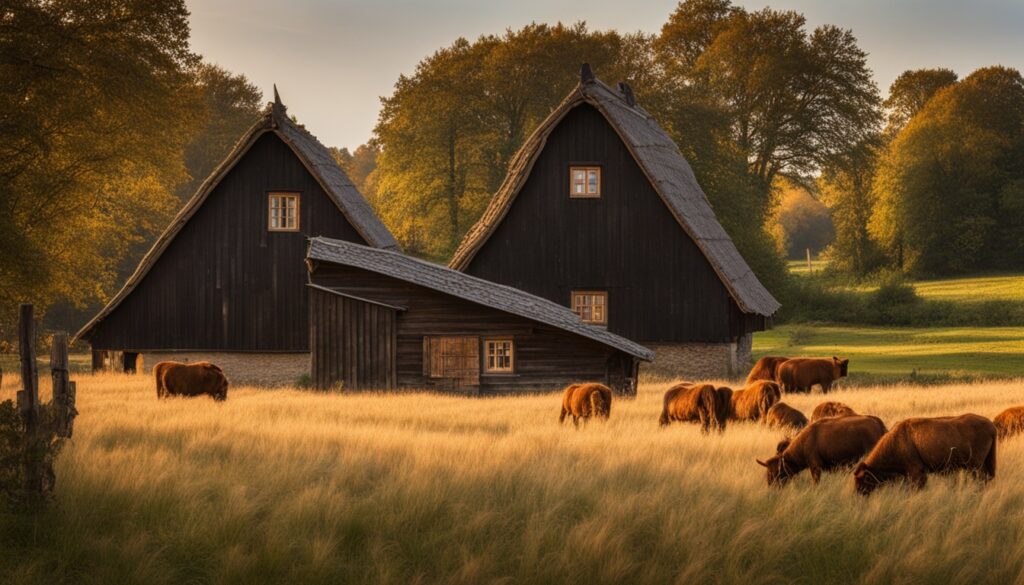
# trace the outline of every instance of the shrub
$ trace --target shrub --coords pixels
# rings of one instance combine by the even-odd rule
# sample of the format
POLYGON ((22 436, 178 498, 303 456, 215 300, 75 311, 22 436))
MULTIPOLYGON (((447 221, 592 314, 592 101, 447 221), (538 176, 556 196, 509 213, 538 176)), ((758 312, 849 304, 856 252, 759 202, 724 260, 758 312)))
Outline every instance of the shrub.
MULTIPOLYGON (((25 433, 22 418, 13 401, 9 400, 0 403, 0 508, 11 509, 30 508, 42 503, 53 490, 55 479, 53 464, 63 444, 63 439, 56 439, 50 432, 43 432, 37 437, 30 437, 25 433), (26 479, 25 470, 31 464, 42 469, 42 494, 26 491, 26 479)), ((50 408, 44 406, 40 411, 40 427, 46 429, 51 427, 54 414, 50 408)))

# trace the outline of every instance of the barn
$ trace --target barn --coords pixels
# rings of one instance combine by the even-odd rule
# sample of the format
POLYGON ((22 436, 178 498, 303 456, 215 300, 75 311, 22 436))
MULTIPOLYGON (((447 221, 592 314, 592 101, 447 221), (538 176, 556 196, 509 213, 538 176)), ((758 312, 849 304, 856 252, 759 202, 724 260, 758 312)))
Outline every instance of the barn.
POLYGON ((373 389, 404 388, 431 389, 477 395, 553 390, 572 382, 600 381, 622 394, 635 394, 640 361, 651 360, 653 352, 604 328, 586 324, 568 308, 514 288, 487 281, 390 250, 320 237, 311 239, 307 255, 312 380, 318 388, 373 389))
POLYGON ((119 292, 75 336, 91 344, 94 368, 139 370, 166 359, 189 361, 208 359, 220 364, 233 381, 268 384, 293 383, 309 371, 309 311, 305 255, 308 236, 324 236, 395 251, 398 244, 326 149, 315 137, 291 120, 275 89, 275 98, 163 232, 119 292))
POLYGON ((622 82, 615 90, 595 78, 588 65, 583 66, 579 84, 532 134, 511 161, 508 174, 479 221, 468 232, 449 264, 451 268, 477 277, 518 288, 572 309, 582 320, 643 344, 656 352, 653 371, 675 375, 705 377, 737 374, 749 364, 753 332, 767 328, 780 305, 758 280, 716 218, 708 200, 675 143, 635 99, 632 89, 622 82))

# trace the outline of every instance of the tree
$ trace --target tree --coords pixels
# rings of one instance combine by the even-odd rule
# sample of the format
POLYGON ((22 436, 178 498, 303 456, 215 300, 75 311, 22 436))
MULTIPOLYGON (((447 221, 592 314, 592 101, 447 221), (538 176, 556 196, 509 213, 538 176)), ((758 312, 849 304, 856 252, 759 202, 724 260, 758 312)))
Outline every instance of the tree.
POLYGON ((376 144, 372 141, 356 148, 354 152, 350 152, 347 148, 336 149, 332 148, 331 151, 338 163, 359 191, 372 203, 376 194, 376 178, 377 158, 380 152, 376 144))
POLYGON ((872 187, 877 159, 881 142, 880 138, 870 138, 852 147, 824 168, 817 182, 820 199, 829 209, 836 236, 825 253, 831 267, 837 271, 859 275, 865 275, 879 266, 881 262, 880 252, 871 237, 868 226, 875 203, 872 187))
POLYGON ((814 197, 805 188, 786 181, 776 188, 781 194, 780 203, 773 215, 772 233, 781 252, 788 258, 803 258, 807 250, 816 255, 832 242, 835 234, 828 208, 814 197))
POLYGON ((681 3, 656 42, 659 58, 668 73, 679 77, 674 86, 692 86, 709 106, 727 115, 733 139, 748 159, 751 173, 759 180, 765 192, 765 208, 770 202, 767 193, 777 174, 806 179, 843 150, 865 138, 876 127, 879 117, 879 95, 866 64, 866 54, 859 48, 852 33, 833 26, 822 26, 808 33, 803 15, 766 9, 752 13, 720 1, 690 0, 681 3))
POLYGON ((881 158, 873 186, 876 203, 869 230, 899 268, 911 273, 942 274, 985 268, 1017 268, 1024 264, 1021 257, 1010 251, 1019 239, 1020 224, 1016 222, 1020 182, 1024 177, 1024 81, 1018 71, 1003 67, 988 67, 975 72, 957 84, 941 89, 898 133, 881 158))
POLYGON ((948 68, 909 70, 904 72, 891 84, 888 97, 883 104, 884 109, 888 112, 886 134, 891 138, 897 132, 905 126, 907 122, 917 114, 938 91, 956 83, 958 79, 957 74, 948 68))
POLYGON ((173 190, 186 176, 181 153, 194 131, 188 107, 193 97, 188 74, 198 61, 188 48, 188 13, 182 0, 153 3, 126 3, 114 0, 10 0, 0 10, 0 131, 0 246, 0 312, 8 316, 19 301, 31 300, 41 309, 60 297, 79 304, 107 295, 118 264, 129 246, 163 225, 174 206, 173 190))

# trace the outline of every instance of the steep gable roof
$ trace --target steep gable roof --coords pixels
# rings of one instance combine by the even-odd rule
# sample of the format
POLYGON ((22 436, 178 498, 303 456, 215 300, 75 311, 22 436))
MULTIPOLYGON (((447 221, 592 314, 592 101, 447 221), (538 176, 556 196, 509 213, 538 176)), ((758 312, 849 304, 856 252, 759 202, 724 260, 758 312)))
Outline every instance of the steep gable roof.
POLYGON ((335 204, 346 219, 369 245, 386 249, 400 249, 397 242, 334 159, 329 150, 310 133, 289 118, 275 87, 275 101, 268 105, 257 121, 245 132, 228 155, 205 180, 158 238, 120 290, 97 315, 92 318, 75 336, 73 342, 89 334, 92 328, 110 314, 138 285, 185 225, 229 172, 244 156, 260 137, 267 133, 274 133, 290 148, 335 204))
POLYGON ((758 280, 718 221, 690 166, 683 157, 675 143, 649 114, 636 103, 628 86, 621 84, 621 92, 613 90, 595 78, 585 64, 581 82, 531 135, 511 161, 508 174, 479 221, 471 228, 460 244, 448 266, 455 270, 466 270, 473 258, 501 223, 527 179, 548 138, 564 117, 574 108, 582 104, 589 104, 599 111, 617 133, 679 224, 701 250, 734 300, 742 311, 767 317, 775 313, 781 305, 758 280))
POLYGON ((353 267, 384 275, 521 317, 585 337, 649 362, 654 356, 652 351, 634 342, 603 329, 584 323, 579 316, 563 306, 514 288, 484 280, 443 266, 408 256, 396 251, 372 248, 349 242, 321 237, 310 238, 307 259, 332 263, 353 267))

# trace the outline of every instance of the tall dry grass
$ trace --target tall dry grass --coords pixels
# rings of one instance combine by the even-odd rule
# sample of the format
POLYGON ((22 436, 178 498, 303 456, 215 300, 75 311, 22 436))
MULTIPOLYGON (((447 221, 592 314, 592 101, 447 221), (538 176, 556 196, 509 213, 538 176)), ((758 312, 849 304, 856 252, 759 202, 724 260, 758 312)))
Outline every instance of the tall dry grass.
MULTIPOLYGON (((2 516, 0 582, 7 583, 682 583, 1024 583, 1024 439, 1000 445, 998 477, 986 487, 961 476, 931 479, 923 493, 885 488, 867 500, 853 493, 849 475, 829 475, 816 487, 805 475, 782 490, 768 489, 755 458, 769 455, 781 434, 753 424, 735 424, 722 436, 702 437, 695 426, 657 427, 661 396, 669 384, 648 380, 637 399, 616 401, 610 420, 578 431, 558 425, 558 395, 470 399, 429 394, 343 395, 284 390, 235 389, 223 405, 205 399, 157 401, 147 377, 79 376, 79 416, 75 437, 58 462, 58 500, 53 508, 37 518, 2 516)), ((992 417, 1005 406, 1024 402, 1024 381, 965 386, 858 388, 829 395, 892 423, 909 416, 975 412, 992 417)), ((821 396, 785 397, 808 414, 821 396)), ((14 380, 6 379, 0 399, 12 397, 14 380)))

